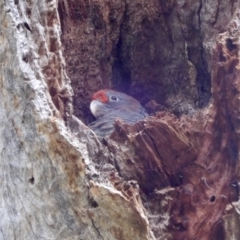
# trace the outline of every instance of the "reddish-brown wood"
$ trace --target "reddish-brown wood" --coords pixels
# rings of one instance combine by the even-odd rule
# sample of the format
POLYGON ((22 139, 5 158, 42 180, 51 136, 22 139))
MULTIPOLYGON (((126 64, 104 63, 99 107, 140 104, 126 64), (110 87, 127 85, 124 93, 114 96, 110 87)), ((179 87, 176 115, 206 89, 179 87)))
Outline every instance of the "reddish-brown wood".
MULTIPOLYGON (((113 86, 119 90, 126 90, 144 103, 153 99, 169 110, 160 112, 132 126, 124 124, 121 120, 116 121, 116 129, 109 140, 104 142, 109 162, 113 164, 124 180, 136 180, 140 187, 141 196, 149 217, 150 225, 157 239, 163 229, 171 234, 173 239, 225 239, 225 231, 223 223, 226 205, 238 200, 239 115, 239 88, 240 84, 239 73, 239 59, 238 52, 239 44, 236 40, 239 34, 238 25, 240 21, 237 12, 227 30, 216 40, 218 34, 226 30, 228 22, 233 16, 235 2, 231 0, 231 8, 227 8, 222 1, 213 1, 211 6, 201 1, 169 3, 165 4, 161 1, 100 1, 72 1, 59 1, 59 11, 62 23, 62 38, 68 70, 74 92, 74 107, 76 115, 87 122, 91 119, 88 107, 91 94, 101 88, 113 86), (169 213, 170 219, 166 230, 163 226, 166 221, 162 219, 165 213, 169 213), (163 207, 161 202, 166 200, 162 190, 169 191, 169 198, 163 207), (225 15, 219 10, 225 8, 225 15)), ((101 165, 104 157, 96 158, 96 164, 101 165)))

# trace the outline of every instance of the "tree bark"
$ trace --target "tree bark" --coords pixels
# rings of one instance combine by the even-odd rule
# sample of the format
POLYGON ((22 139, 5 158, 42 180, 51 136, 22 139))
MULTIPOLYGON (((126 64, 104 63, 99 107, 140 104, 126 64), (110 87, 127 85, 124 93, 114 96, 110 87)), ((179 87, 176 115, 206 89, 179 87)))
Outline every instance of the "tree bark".
POLYGON ((238 1, 173 1, 121 0, 107 1, 66 0, 36 1, 0 0, 0 168, 0 239, 103 239, 108 240, 193 239, 240 239, 239 222, 239 128, 240 68, 239 61, 240 11, 238 1), (115 130, 110 138, 100 142, 86 124, 93 120, 88 108, 91 94, 97 90, 109 87, 126 92, 137 98, 154 114, 132 126, 116 119, 115 130))

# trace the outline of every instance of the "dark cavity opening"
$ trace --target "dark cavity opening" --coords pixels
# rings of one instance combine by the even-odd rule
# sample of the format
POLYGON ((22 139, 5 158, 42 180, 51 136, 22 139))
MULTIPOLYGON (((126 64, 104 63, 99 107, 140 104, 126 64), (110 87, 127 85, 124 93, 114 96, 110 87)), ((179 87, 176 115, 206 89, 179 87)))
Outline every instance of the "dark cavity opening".
POLYGON ((232 39, 228 39, 230 38, 226 39, 226 45, 229 51, 232 51, 237 48, 237 46, 235 43, 234 45, 232 39))
POLYGON ((29 180, 30 183, 33 184, 34 184, 35 179, 33 178, 35 177, 31 177, 29 180))
POLYGON ((214 202, 216 199, 217 198, 213 195, 212 197, 211 195, 210 202, 214 202))

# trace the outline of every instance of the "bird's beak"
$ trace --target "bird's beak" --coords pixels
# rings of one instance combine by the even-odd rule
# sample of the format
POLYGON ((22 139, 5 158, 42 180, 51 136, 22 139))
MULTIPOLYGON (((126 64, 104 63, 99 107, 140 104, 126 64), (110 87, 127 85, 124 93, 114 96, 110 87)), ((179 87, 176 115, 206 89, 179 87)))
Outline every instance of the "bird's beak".
POLYGON ((101 108, 103 104, 99 101, 95 99, 96 100, 92 100, 90 104, 90 109, 92 113, 95 117, 96 118, 100 117, 102 115, 101 108))

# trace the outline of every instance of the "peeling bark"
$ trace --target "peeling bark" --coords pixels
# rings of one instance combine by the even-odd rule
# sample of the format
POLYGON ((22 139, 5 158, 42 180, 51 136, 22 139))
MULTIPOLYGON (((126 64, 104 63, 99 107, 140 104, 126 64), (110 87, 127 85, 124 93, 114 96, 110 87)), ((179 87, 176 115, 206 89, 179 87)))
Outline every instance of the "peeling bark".
POLYGON ((239 62, 240 10, 236 8, 238 1, 143 1, 106 1, 26 1, 0 0, 0 115, 0 183, 0 239, 132 239, 136 240, 151 239, 240 239, 239 224, 239 88, 240 83, 239 62), (100 88, 113 87, 136 96, 142 103, 151 101, 165 109, 130 127, 117 119, 115 130, 109 139, 99 142, 95 135, 82 121, 89 122, 92 118, 87 110, 91 94, 100 88))

